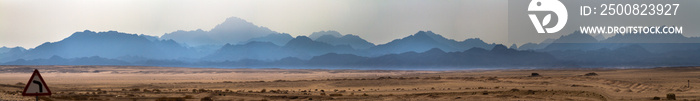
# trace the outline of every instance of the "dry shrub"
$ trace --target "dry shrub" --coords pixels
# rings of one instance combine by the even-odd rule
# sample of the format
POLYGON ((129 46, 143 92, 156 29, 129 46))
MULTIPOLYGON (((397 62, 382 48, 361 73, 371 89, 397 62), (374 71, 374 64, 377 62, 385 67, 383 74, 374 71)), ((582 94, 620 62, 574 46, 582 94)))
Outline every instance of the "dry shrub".
POLYGON ((590 72, 592 73, 588 73, 583 76, 598 76, 598 74, 594 72, 590 72))
POLYGON ((667 100, 676 100, 675 94, 673 93, 668 93, 667 96, 667 100))
POLYGON ((335 93, 337 94, 329 94, 329 96, 344 96, 341 94, 335 93))
POLYGON ((520 91, 521 90, 517 89, 514 88, 514 89, 509 90, 515 92, 520 91))

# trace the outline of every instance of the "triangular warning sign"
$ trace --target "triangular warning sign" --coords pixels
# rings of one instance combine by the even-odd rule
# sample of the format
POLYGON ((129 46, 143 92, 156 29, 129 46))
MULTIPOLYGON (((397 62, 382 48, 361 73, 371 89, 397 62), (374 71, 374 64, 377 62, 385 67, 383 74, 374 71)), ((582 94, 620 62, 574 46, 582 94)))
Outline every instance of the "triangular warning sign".
POLYGON ((24 89, 24 90, 22 93, 23 96, 34 96, 47 95, 51 95, 51 92, 49 88, 46 84, 42 77, 37 69, 36 68, 32 75, 24 89))

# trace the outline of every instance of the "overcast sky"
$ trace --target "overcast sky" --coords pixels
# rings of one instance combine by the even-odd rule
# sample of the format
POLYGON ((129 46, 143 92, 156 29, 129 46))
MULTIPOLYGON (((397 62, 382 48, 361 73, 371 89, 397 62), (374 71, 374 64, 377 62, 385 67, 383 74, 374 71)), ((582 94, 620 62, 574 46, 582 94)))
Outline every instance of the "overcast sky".
POLYGON ((421 30, 429 30, 453 39, 460 40, 478 37, 488 42, 503 43, 507 42, 507 30, 499 30, 507 26, 507 0, 455 0, 451 1, 433 0, 281 0, 224 0, 220 1, 200 0, 1 0, 0 5, 0 46, 21 46, 27 48, 33 48, 45 42, 55 42, 67 37, 75 32, 86 30, 101 31, 107 31, 111 30, 135 34, 142 34, 158 36, 178 30, 194 30, 198 29, 209 30, 229 17, 239 17, 260 26, 267 27, 274 31, 292 34, 293 36, 302 35, 308 35, 314 32, 324 30, 335 30, 345 34, 356 34, 376 44, 381 44, 416 33, 421 30))

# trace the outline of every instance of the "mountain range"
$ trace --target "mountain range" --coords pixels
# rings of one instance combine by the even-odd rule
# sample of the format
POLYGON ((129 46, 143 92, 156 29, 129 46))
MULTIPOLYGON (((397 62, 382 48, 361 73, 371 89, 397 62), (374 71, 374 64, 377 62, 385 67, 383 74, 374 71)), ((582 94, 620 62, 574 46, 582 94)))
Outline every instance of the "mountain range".
POLYGON ((678 34, 661 34, 657 35, 641 34, 618 34, 608 38, 599 35, 593 36, 576 32, 553 39, 548 39, 540 43, 528 43, 520 46, 514 45, 509 48, 501 44, 487 43, 478 38, 471 38, 460 41, 446 38, 431 31, 419 31, 414 34, 382 44, 371 43, 356 35, 346 34, 331 30, 315 32, 307 36, 292 36, 286 33, 278 33, 267 28, 255 25, 239 18, 231 17, 211 30, 177 31, 158 37, 154 36, 132 34, 114 31, 98 32, 87 30, 80 32, 76 32, 64 39, 56 42, 47 42, 34 48, 26 49, 22 47, 0 47, 0 64, 7 65, 128 65, 151 66, 208 67, 315 67, 319 68, 334 67, 347 67, 360 68, 364 67, 405 68, 438 67, 447 68, 494 67, 590 67, 631 66, 640 67, 700 65, 695 61, 700 61, 700 37, 688 37, 678 34))

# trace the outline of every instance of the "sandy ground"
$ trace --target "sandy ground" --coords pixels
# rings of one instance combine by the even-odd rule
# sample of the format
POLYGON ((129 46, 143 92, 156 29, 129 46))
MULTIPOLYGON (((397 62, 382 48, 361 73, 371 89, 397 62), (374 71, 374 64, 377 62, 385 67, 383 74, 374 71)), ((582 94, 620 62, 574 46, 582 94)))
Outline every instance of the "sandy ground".
POLYGON ((334 70, 312 69, 227 69, 205 68, 149 67, 119 66, 0 66, 0 100, 34 100, 33 96, 21 96, 21 92, 29 77, 34 69, 39 69, 43 77, 53 93, 51 96, 41 96, 40 100, 129 100, 150 101, 154 100, 171 101, 177 101, 186 100, 190 101, 209 100, 232 101, 289 100, 293 101, 302 100, 395 100, 406 101, 483 100, 536 100, 590 100, 594 101, 605 100, 652 100, 656 97, 661 100, 669 100, 667 94, 674 94, 676 100, 700 100, 700 92, 695 88, 700 87, 700 67, 670 67, 643 69, 561 69, 509 70, 467 70, 433 71, 377 70, 334 70), (598 74, 593 76, 586 76, 587 72, 598 74), (531 76, 536 73, 541 76, 531 76), (687 86, 690 79, 690 87, 687 86))

